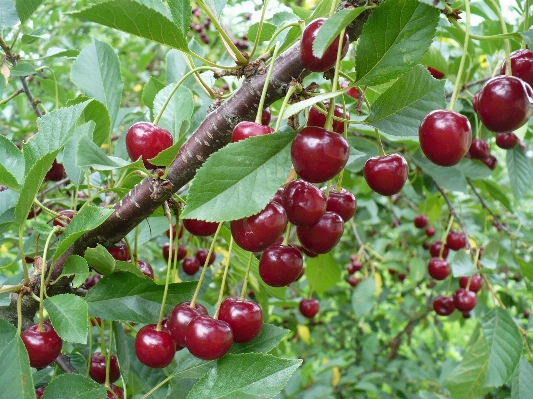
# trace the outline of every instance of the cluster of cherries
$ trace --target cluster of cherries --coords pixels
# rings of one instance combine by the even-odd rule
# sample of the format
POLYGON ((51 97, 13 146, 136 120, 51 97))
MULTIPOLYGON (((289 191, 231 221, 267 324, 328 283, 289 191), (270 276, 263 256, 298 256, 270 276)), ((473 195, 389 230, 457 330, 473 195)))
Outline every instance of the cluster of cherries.
POLYGON ((356 287, 362 280, 364 278, 357 278, 355 274, 357 272, 362 270, 363 266, 362 262, 360 260, 358 255, 354 254, 353 253, 350 257, 350 262, 347 266, 346 268, 348 273, 348 276, 346 280, 352 287, 356 287))

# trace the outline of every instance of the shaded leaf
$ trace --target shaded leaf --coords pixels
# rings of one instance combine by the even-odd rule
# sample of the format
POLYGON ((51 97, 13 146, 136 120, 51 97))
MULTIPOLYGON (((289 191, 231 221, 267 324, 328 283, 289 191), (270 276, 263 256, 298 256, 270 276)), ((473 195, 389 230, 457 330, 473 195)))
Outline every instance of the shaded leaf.
POLYGON ((515 147, 506 151, 506 158, 508 173, 512 191, 514 196, 517 201, 520 201, 526 193, 530 190, 533 183, 533 167, 531 163, 520 146, 515 146, 515 147))
MULTIPOLYGON (((194 102, 192 93, 188 88, 181 86, 177 89, 170 99, 168 99, 175 87, 175 84, 170 84, 157 93, 153 103, 154 109, 154 114, 158 114, 164 105, 168 100, 168 103, 159 122, 159 126, 169 131, 173 136, 175 141, 187 131, 182 132, 183 127, 189 127, 185 122, 190 120, 192 116, 194 108, 194 102)), ((166 163, 155 163, 158 165, 166 165, 166 163)))
POLYGON ((467 253, 466 250, 461 250, 456 252, 453 257, 449 261, 451 264, 452 274, 454 277, 469 276, 476 274, 478 271, 471 259, 470 254, 467 253))
MULTIPOLYGON (((19 16, 18 16, 15 2, 12 0, 0 0, 0 30, 2 29, 9 28, 17 24, 19 20, 19 16)), ((20 1, 16 2, 19 3, 20 1)))
POLYGON ((58 335, 65 341, 86 344, 88 331, 88 307, 86 302, 80 297, 73 294, 60 294, 45 299, 44 306, 49 315, 53 326, 58 335))
POLYGON ((191 3, 187 1, 177 0, 167 0, 168 5, 171 13, 174 24, 180 29, 183 36, 186 36, 189 31, 189 26, 191 22, 191 9, 192 11, 191 3))
POLYGON ((24 162, 24 157, 22 153, 9 139, 2 135, 0 135, 0 184, 4 185, 14 190, 18 191, 24 178, 25 165, 24 162))
POLYGON ((255 352, 268 353, 278 345, 288 334, 291 330, 284 329, 271 324, 263 324, 262 328, 258 336, 249 342, 240 344, 234 343, 229 353, 235 354, 255 352))
POLYGON ((80 256, 76 255, 70 255, 64 264, 61 276, 68 276, 73 275, 75 276, 72 282, 72 286, 75 288, 79 287, 83 284, 85 280, 90 274, 87 261, 80 256))
POLYGON ((356 318, 360 318, 365 316, 370 312, 376 301, 376 282, 373 277, 369 277, 364 280, 360 282, 355 289, 352 295, 352 307, 354 311, 356 318))
POLYGON ((518 365, 512 377, 511 399, 529 399, 533 390, 533 366, 522 356, 518 365))
POLYGON ((99 273, 104 275, 113 273, 115 269, 115 260, 106 248, 99 244, 94 248, 87 248, 85 252, 84 257, 90 267, 99 273))
POLYGON ((90 378, 77 374, 65 374, 54 377, 56 378, 48 384, 44 393, 42 399, 90 399, 103 398, 107 397, 104 385, 99 384, 90 378))
MULTIPOLYGON (((16 3, 16 10, 20 19, 21 23, 26 22, 29 18, 35 11, 45 0, 18 0, 16 3)), ((0 6, 0 9, 4 7, 0 6)))
POLYGON ((27 62, 19 62, 16 66, 11 69, 11 76, 28 76, 35 73, 36 72, 35 67, 31 64, 27 62))
POLYGON ((327 290, 337 284, 341 277, 341 269, 337 262, 330 253, 325 254, 314 257, 307 260, 305 270, 305 274, 309 283, 311 291, 316 291, 318 295, 322 295, 327 290))

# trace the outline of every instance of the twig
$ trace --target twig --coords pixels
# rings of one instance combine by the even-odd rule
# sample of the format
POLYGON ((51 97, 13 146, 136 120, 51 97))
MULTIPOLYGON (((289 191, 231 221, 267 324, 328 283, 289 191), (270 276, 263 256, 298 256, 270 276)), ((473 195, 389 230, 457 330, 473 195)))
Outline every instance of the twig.
POLYGON ((61 354, 60 353, 56 359, 55 358, 55 363, 66 373, 80 373, 71 365, 70 360, 66 355, 61 354))

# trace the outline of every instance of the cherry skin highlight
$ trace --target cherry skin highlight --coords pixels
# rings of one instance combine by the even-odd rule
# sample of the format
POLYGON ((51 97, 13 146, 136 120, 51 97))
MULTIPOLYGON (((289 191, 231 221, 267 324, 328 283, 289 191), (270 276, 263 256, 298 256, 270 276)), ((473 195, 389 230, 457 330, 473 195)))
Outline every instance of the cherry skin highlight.
POLYGON ((152 368, 163 368, 169 365, 173 360, 176 349, 176 345, 169 332, 156 330, 156 324, 150 324, 143 327, 139 330, 135 339, 135 352, 138 359, 142 364, 152 368))
POLYGON ((469 149, 469 152, 472 159, 484 160, 485 159, 490 155, 490 148, 488 144, 485 140, 478 138, 474 139, 473 139, 469 149))
POLYGON ((191 235, 206 237, 212 235, 216 232, 219 223, 215 222, 209 222, 200 220, 192 219, 184 219, 183 222, 185 228, 191 235))
MULTIPOLYGON (((345 222, 351 219, 354 215, 356 211, 357 207, 357 202, 355 197, 353 193, 343 188, 339 191, 337 191, 335 186, 332 186, 330 190, 326 205, 326 211, 330 211, 339 214, 345 222)), ((325 194, 326 188, 321 189, 325 194)))
POLYGON ((446 279, 449 275, 450 271, 450 266, 447 260, 438 257, 434 257, 429 261, 428 266, 428 272, 430 276, 437 280, 442 280, 446 279))
POLYGON ((476 293, 472 291, 468 291, 463 288, 460 288, 454 292, 453 297, 454 303, 457 310, 464 312, 468 312, 474 308, 477 302, 476 293))
POLYGON ((302 315, 307 318, 312 318, 318 313, 319 309, 319 301, 316 299, 311 299, 305 298, 300 301, 299 306, 299 310, 302 315))
MULTIPOLYGON (((97 382, 102 384, 105 383, 106 375, 106 358, 99 352, 95 352, 91 357, 90 367, 89 372, 90 377, 97 382)), ((120 378, 120 371, 117 358, 114 354, 110 354, 109 381, 111 384, 120 378)))
POLYGON ((31 325, 26 330, 22 332, 20 336, 27 350, 31 367, 40 368, 44 368, 55 360, 61 351, 62 345, 62 341, 51 325, 47 323, 43 323, 41 332, 38 328, 38 324, 31 325))
POLYGON ((460 277, 459 282, 460 288, 462 288, 466 289, 468 285, 469 279, 470 281, 470 285, 468 290, 473 292, 477 292, 482 288, 482 284, 483 280, 481 276, 482 275, 476 274, 470 277, 463 276, 465 277, 460 277))
POLYGON ((262 255, 259 261, 259 273, 261 278, 267 285, 275 287, 281 287, 286 286, 297 280, 303 269, 303 258, 301 253, 297 248, 290 246, 286 246, 275 244, 263 251, 262 255))
POLYGON ((288 221, 297 226, 312 225, 318 222, 326 210, 326 198, 320 189, 312 184, 303 180, 294 180, 287 185, 284 191, 282 201, 282 205, 286 212, 288 221))
POLYGON ((233 335, 231 327, 227 322, 220 320, 215 320, 208 316, 203 315, 197 317, 191 321, 187 329, 186 336, 186 347, 193 356, 205 360, 215 360, 225 355, 229 350, 233 342, 233 335))
MULTIPOLYGON (((519 50, 513 51, 510 55, 512 76, 519 78, 531 86, 533 83, 533 53, 528 49, 521 49, 519 50)), ((501 76, 506 74, 506 61, 504 60, 501 66, 500 71, 501 76)))
POLYGON ((340 215, 333 212, 327 211, 314 226, 297 226, 297 235, 301 244, 308 250, 314 253, 319 254, 327 253, 337 245, 344 231, 344 222, 340 215))
POLYGON ((495 141, 497 146, 503 149, 510 149, 514 147, 519 143, 519 138, 512 132, 508 132, 510 133, 498 133, 496 136, 496 141, 495 141))
POLYGON ((246 139, 250 137, 267 135, 266 134, 274 133, 274 129, 265 124, 259 125, 254 122, 246 121, 242 121, 236 125, 232 133, 232 142, 237 142, 246 139))
POLYGON ((137 122, 128 129, 125 140, 128 154, 132 160, 136 161, 139 157, 142 158, 144 164, 147 169, 152 169, 157 166, 151 164, 148 160, 155 157, 162 151, 172 146, 173 142, 173 136, 165 129, 148 122, 137 122))
POLYGON ((391 154, 384 156, 378 156, 369 158, 366 162, 363 169, 363 174, 367 183, 373 191, 385 196, 390 196, 396 194, 401 191, 407 179, 409 169, 406 161, 400 154, 391 154))
POLYGON ((444 316, 450 315, 455 309, 455 305, 453 299, 453 297, 448 297, 441 295, 439 295, 434 299, 433 304, 433 308, 435 312, 439 315, 444 316))
POLYGON ((238 297, 227 297, 222 301, 219 314, 219 319, 228 323, 232 329, 233 337, 233 341, 239 343, 245 343, 254 339, 260 333, 263 323, 263 317, 261 307, 255 302, 248 300, 242 300, 238 297))
POLYGON ((429 220, 428 216, 421 214, 420 214, 415 217, 414 222, 415 227, 420 229, 425 228, 428 224, 429 220))
POLYGON ((167 318, 167 328, 173 339, 176 344, 185 348, 186 332, 189 324, 191 320, 200 315, 207 315, 208 313, 204 306, 196 303, 194 308, 189 307, 191 306, 189 301, 177 304, 173 309, 167 318))
POLYGON ((154 278, 154 274, 152 266, 147 262, 143 260, 138 260, 137 263, 137 265, 140 271, 143 272, 144 275, 153 280, 154 278))
MULTIPOLYGON (((307 121, 307 126, 315 126, 325 128, 326 120, 326 115, 322 113, 316 109, 312 107, 309 111, 309 117, 307 121)), ((336 103, 334 110, 334 116, 340 118, 349 120, 350 116, 348 112, 344 115, 343 107, 337 104, 336 103)), ((334 119, 332 126, 333 131, 340 134, 344 134, 344 122, 340 121, 334 119)), ((325 102, 324 105, 327 112, 329 109, 329 102, 325 102)))

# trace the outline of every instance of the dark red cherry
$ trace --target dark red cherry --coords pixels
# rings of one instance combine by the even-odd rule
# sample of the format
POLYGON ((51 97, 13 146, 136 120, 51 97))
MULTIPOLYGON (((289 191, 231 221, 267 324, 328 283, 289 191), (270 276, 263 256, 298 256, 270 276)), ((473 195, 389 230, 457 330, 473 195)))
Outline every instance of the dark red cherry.
POLYGON ((311 299, 305 298, 300 301, 299 306, 299 310, 302 315, 307 318, 312 318, 318 313, 319 309, 319 301, 316 299, 311 299))
POLYGON ((64 167, 63 165, 58 163, 55 159, 50 169, 46 174, 44 180, 47 181, 58 181, 62 180, 65 176, 65 172, 64 167))
POLYGON ((516 146, 519 142, 519 138, 512 132, 508 133, 498 133, 496 136, 496 145, 501 148, 504 149, 510 149, 516 146))
MULTIPOLYGON (((441 241, 435 241, 430 245, 429 249, 430 255, 433 257, 440 257, 441 248, 442 244, 441 241)), ((445 243, 442 253, 442 259, 446 259, 449 253, 449 249, 447 245, 445 243)))
POLYGON ((490 130, 496 133, 504 133, 518 129, 527 122, 532 112, 533 92, 530 86, 519 78, 512 76, 496 76, 485 83, 480 91, 476 109, 481 122, 490 130))
POLYGON ((282 200, 282 205, 286 212, 288 221, 297 226, 312 225, 318 222, 326 210, 326 198, 320 189, 311 183, 301 180, 294 180, 288 184, 285 188, 282 200))
POLYGON ((59 217, 55 218, 53 222, 53 226, 55 226, 66 227, 77 213, 76 211, 72 210, 63 210, 58 213, 64 217, 59 217))
POLYGON ((496 157, 492 155, 481 161, 482 162, 488 167, 492 170, 494 170, 496 167, 498 162, 496 157))
POLYGON ((232 142, 236 142, 255 136, 260 136, 272 133, 275 130, 267 125, 261 125, 254 122, 246 121, 242 121, 236 125, 232 133, 232 142))
POLYGON ((434 257, 428 262, 428 272, 430 276, 437 280, 443 280, 447 278, 450 272, 450 266, 447 260, 442 258, 434 257))
POLYGON ((239 343, 245 343, 254 339, 260 333, 263 323, 263 317, 261 308, 256 302, 248 300, 242 300, 238 297, 227 297, 222 301, 219 314, 219 320, 225 321, 230 325, 233 335, 233 341, 239 343))
POLYGON ((109 250, 108 251, 112 256, 115 260, 122 261, 126 262, 130 260, 130 257, 128 248, 125 242, 124 241, 120 241, 120 242, 116 244, 112 247, 107 249, 109 250))
POLYGON ((347 266, 347 270, 349 274, 354 274, 357 270, 356 271, 356 267, 353 263, 349 263, 347 266))
POLYGON ((136 161, 140 157, 141 157, 146 168, 151 169, 155 168, 157 166, 151 164, 148 160, 155 157, 162 151, 172 146, 173 144, 173 138, 170 132, 163 128, 148 122, 142 122, 134 123, 127 131, 125 139, 126 147, 128 154, 132 160, 136 161))
POLYGON ((255 215, 230 222, 232 236, 237 244, 242 248, 251 252, 259 252, 265 249, 274 243, 284 233, 287 223, 287 215, 283 207, 278 202, 270 202, 262 211, 255 215))
POLYGON ((102 277, 102 275, 98 274, 94 274, 96 275, 91 275, 87 277, 83 284, 84 287, 88 290, 94 286, 102 277))
POLYGON ((190 308, 190 302, 182 302, 175 306, 167 318, 167 328, 173 339, 176 344, 182 347, 186 346, 185 344, 187 328, 191 320, 200 315, 207 315, 208 313, 204 306, 196 303, 194 308, 190 308))
POLYGON ((138 260, 137 263, 137 265, 140 271, 149 278, 153 280, 154 278, 154 274, 152 266, 147 262, 143 260, 138 260))
MULTIPOLYGON (((204 248, 201 248, 196 252, 195 256, 198 260, 200 264, 200 266, 204 266, 207 259, 208 253, 209 255, 209 250, 204 248)), ((208 265, 209 265, 213 264, 216 258, 214 251, 213 251, 209 259, 208 265)))
MULTIPOLYGON (((331 68, 335 65, 337 57, 340 37, 340 35, 334 40, 324 53, 322 57, 318 58, 313 55, 313 44, 320 28, 325 21, 325 18, 319 18, 308 24, 304 30, 300 44, 300 59, 303 67, 313 72, 323 72, 331 68)), ((349 45, 349 39, 347 33, 344 33, 341 57, 342 58, 346 55, 349 45)))
POLYGON ((480 138, 475 138, 477 139, 473 139, 469 149, 470 156, 472 159, 476 159, 481 160, 486 159, 490 154, 490 148, 487 142, 484 140, 480 138))
POLYGON ((456 309, 462 312, 468 312, 474 308, 477 302, 476 293, 472 291, 468 291, 463 288, 460 288, 454 292, 453 297, 454 302, 456 309))
MULTIPOLYGON (((331 186, 330 190, 326 205, 326 211, 334 212, 340 215, 342 219, 346 222, 351 219, 354 215, 356 211, 357 207, 357 202, 355 197, 353 193, 343 188, 339 191, 337 191, 335 186, 331 186)), ((326 187, 321 190, 325 193, 326 187)))
MULTIPOLYGON (((512 76, 514 76, 521 79, 529 85, 533 85, 533 54, 528 48, 514 51, 510 54, 512 76)), ((501 76, 506 74, 506 61, 504 60, 501 66, 500 71, 501 76)))
POLYGON ((107 398, 110 399, 124 399, 124 396, 123 389, 113 384, 110 384, 110 386, 108 390, 107 391, 107 398))
POLYGON ((266 126, 267 124, 268 126, 271 120, 271 113, 269 108, 268 107, 262 110, 261 124, 266 126))
POLYGON ((461 232, 455 230, 451 230, 447 235, 446 244, 450 249, 457 251, 465 247, 466 247, 466 236, 461 232))
POLYGON ((369 158, 366 162, 363 169, 363 175, 367 183, 373 191, 385 196, 390 196, 399 192, 403 187, 407 179, 409 169, 406 161, 400 154, 390 154, 385 156, 377 156, 369 158))
POLYGON ((282 200, 284 191, 284 187, 280 187, 277 191, 275 195, 274 196, 271 201, 279 203, 280 205, 282 204, 282 200))
POLYGON ((184 272, 189 275, 193 275, 197 273, 200 267, 200 263, 196 257, 185 257, 182 263, 182 267, 184 272))
POLYGON ((427 68, 431 75, 436 79, 440 79, 444 78, 445 74, 442 72, 430 66, 427 67, 427 68))
MULTIPOLYGON (((185 230, 183 224, 180 224, 179 234, 178 238, 182 238, 185 230)), ((174 225, 173 228, 173 239, 177 238, 176 237, 176 225, 174 225)), ((166 233, 166 235, 169 239, 170 237, 170 230, 167 230, 166 233)))
MULTIPOLYGON (((187 251, 187 250, 183 245, 179 244, 178 247, 177 252, 178 250, 177 257, 177 261, 180 261, 186 257, 187 251)), ((168 261, 168 259, 170 255, 170 243, 165 243, 162 248, 162 253, 165 260, 168 261)), ((174 257, 174 253, 176 249, 174 245, 173 248, 172 257, 174 257)))
POLYGON ((423 214, 419 214, 415 217, 414 222, 415 227, 421 229, 426 227, 429 221, 429 217, 423 214))
POLYGON ((425 232, 428 237, 430 237, 434 236, 434 235, 436 231, 437 230, 433 227, 431 226, 426 228, 425 232))
POLYGON ((355 259, 351 261, 351 269, 355 272, 362 270, 363 265, 361 261, 357 259, 355 259))
POLYGON ((297 226, 297 235, 301 244, 310 251, 317 254, 322 254, 328 252, 335 247, 340 240, 344 231, 344 222, 340 215, 333 212, 327 211, 314 226, 297 226))
POLYGON ((286 246, 274 244, 263 251, 262 255, 259 262, 259 273, 261 278, 267 285, 275 287, 281 287, 286 286, 297 280, 303 269, 303 258, 301 253, 297 248, 290 246, 286 246))
POLYGON ((356 287, 360 281, 358 278, 353 275, 351 275, 347 278, 347 281, 352 287, 356 287))
POLYGON ((36 389, 35 391, 36 399, 42 399, 42 396, 44 393, 46 386, 42 386, 42 387, 36 389))
POLYGON ((450 315, 455 310, 455 306, 454 302, 453 297, 448 297, 441 295, 439 295, 434 299, 433 304, 433 308, 435 312, 439 315, 444 316, 450 315))
POLYGON ((205 360, 215 360, 225 355, 231 347, 233 342, 233 336, 231 327, 227 322, 220 320, 216 320, 204 314, 193 319, 189 324, 186 334, 186 347, 193 356, 205 360))
MULTIPOLYGON (((102 356, 101 352, 95 352, 91 357, 89 372, 90 377, 97 382, 102 384, 105 383, 106 377, 106 358, 102 356)), ((117 358, 114 354, 111 354, 110 357, 109 378, 109 382, 112 383, 120 378, 120 371, 117 358)))
POLYGON ((183 219, 183 223, 186 230, 193 235, 198 236, 204 236, 206 237, 214 234, 218 227, 219 223, 215 222, 210 222, 193 219, 183 219))
POLYGON ((157 324, 148 324, 139 330, 135 339, 135 352, 138 359, 142 364, 152 368, 163 368, 169 365, 173 360, 176 350, 175 342, 173 340, 169 332, 163 330, 159 331, 156 330, 157 324))
POLYGON ((470 285, 468 289, 468 290, 473 292, 477 292, 481 289, 483 280, 481 275, 477 274, 476 274, 469 277, 460 277, 459 282, 460 288, 462 288, 466 289, 468 285, 469 280, 470 281, 470 285))
MULTIPOLYGON (((324 128, 326 123, 326 115, 322 113, 316 109, 312 107, 309 112, 309 117, 307 121, 307 126, 315 126, 324 128)), ((347 111, 345 116, 344 114, 343 107, 336 104, 334 110, 334 116, 339 118, 346 119, 350 119, 350 115, 347 111)), ((336 120, 333 120, 333 124, 332 127, 333 131, 340 134, 344 134, 344 122, 336 120)), ((329 110, 329 102, 325 102, 324 104, 326 111, 329 110)))
POLYGON ((319 127, 306 127, 298 133, 293 141, 291 148, 291 154, 292 162, 296 172, 300 178, 313 183, 322 183, 328 181, 339 173, 346 164, 349 156, 349 146, 344 137, 338 134, 319 127))
POLYGON ((38 324, 30 325, 26 330, 22 332, 20 336, 28 352, 30 366, 36 368, 43 368, 53 362, 61 352, 62 344, 62 340, 55 331, 51 324, 43 323, 41 331, 38 324))

